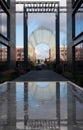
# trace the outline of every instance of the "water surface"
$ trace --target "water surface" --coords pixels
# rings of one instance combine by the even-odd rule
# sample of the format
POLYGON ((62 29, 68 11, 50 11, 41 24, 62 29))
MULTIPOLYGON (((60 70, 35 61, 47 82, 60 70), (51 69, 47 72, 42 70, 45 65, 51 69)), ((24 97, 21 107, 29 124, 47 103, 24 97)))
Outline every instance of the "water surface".
POLYGON ((83 130, 83 90, 74 85, 69 82, 9 82, 0 85, 0 130, 83 130))

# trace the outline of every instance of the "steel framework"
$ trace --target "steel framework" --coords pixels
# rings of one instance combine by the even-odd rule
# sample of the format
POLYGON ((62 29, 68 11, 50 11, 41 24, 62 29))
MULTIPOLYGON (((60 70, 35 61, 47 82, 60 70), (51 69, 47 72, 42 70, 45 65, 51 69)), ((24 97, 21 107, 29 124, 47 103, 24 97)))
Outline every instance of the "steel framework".
POLYGON ((18 13, 23 13, 24 15, 24 57, 25 69, 28 65, 28 23, 27 25, 28 19, 28 13, 55 13, 55 20, 56 26, 55 24, 56 37, 55 35, 56 41, 56 64, 59 64, 60 60, 59 51, 60 34, 58 33, 60 33, 59 26, 59 19, 60 9, 59 2, 57 1, 41 1, 43 2, 37 1, 32 2, 34 1, 24 1, 26 2, 19 1, 21 2, 16 2, 16 4, 22 4, 23 6, 23 11, 15 11, 18 13))

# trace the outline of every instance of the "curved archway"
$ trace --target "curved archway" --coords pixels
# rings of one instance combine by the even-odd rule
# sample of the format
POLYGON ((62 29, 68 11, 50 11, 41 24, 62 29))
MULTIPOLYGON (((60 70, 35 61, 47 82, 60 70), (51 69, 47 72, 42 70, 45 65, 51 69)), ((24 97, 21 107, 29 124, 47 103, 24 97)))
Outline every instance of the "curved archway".
MULTIPOLYGON (((41 43, 44 43, 48 45, 49 47, 49 53, 51 60, 52 61, 56 59, 56 52, 55 41, 55 37, 52 31, 46 28, 40 27, 42 28, 39 28, 33 32, 31 34, 29 38, 28 45, 29 46, 33 46, 33 48, 34 48, 41 43)), ((34 58, 34 55, 33 56, 34 58)))
POLYGON ((52 31, 46 28, 40 27, 42 28, 39 28, 31 33, 30 38, 29 36, 29 40, 33 45, 34 47, 40 43, 45 43, 49 45, 51 47, 52 44, 55 44, 55 37, 52 31))
POLYGON ((39 100, 37 101, 42 102, 43 101, 44 102, 48 102, 49 100, 52 101, 56 91, 56 83, 54 82, 49 83, 51 82, 35 82, 33 83, 29 82, 29 86, 31 86, 27 89, 29 89, 30 96, 33 98, 35 99, 33 100, 39 100))

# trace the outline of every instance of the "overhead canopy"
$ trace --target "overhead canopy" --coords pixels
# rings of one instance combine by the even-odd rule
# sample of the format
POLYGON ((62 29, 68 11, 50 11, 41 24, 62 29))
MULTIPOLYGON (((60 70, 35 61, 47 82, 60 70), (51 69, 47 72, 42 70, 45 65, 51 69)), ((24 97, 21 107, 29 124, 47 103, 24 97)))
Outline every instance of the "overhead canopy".
POLYGON ((55 45, 55 37, 53 33, 49 30, 42 27, 38 29, 33 32, 32 33, 29 38, 29 43, 31 43, 34 47, 39 44, 42 43, 48 44, 48 45, 51 49, 52 45, 55 45))

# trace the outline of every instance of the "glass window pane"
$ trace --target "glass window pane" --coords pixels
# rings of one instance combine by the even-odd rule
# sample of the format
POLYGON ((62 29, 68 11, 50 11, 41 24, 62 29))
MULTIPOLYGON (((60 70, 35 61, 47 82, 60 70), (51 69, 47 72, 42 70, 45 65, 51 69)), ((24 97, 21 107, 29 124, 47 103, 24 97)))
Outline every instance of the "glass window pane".
POLYGON ((2 9, 0 5, 0 33, 6 37, 7 37, 7 15, 3 9, 2 9))
POLYGON ((83 61, 83 43, 80 44, 75 47, 75 60, 78 61, 83 61))
POLYGON ((75 36, 79 35, 82 31, 83 33, 83 3, 80 8, 78 10, 75 15, 75 36))

